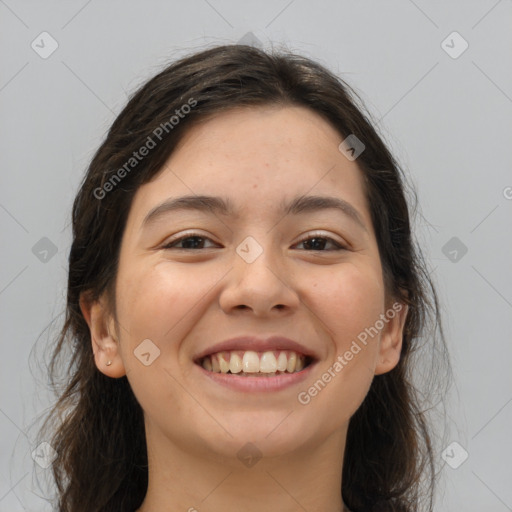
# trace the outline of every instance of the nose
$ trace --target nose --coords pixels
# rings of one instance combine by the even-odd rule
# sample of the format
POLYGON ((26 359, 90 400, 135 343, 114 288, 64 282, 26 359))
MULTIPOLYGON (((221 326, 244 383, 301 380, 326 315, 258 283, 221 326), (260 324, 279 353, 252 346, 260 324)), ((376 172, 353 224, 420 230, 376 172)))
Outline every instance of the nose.
POLYGON ((219 303, 224 312, 229 314, 237 310, 251 310, 255 316, 260 317, 276 314, 285 314, 295 310, 300 302, 298 294, 293 285, 291 272, 276 251, 266 248, 254 261, 246 260, 237 253, 233 253, 233 270, 227 275, 228 280, 220 295, 219 303))

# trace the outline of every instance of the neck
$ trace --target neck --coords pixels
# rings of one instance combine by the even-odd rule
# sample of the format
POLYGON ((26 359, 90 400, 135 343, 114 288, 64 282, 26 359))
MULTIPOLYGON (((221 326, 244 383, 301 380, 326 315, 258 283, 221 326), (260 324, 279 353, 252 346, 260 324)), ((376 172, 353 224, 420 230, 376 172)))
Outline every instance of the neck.
MULTIPOLYGON (((146 428, 149 470, 148 490, 144 502, 137 512, 161 512, 172 510, 199 512, 206 509, 210 512, 224 512, 228 510, 243 510, 247 512, 295 512, 302 509, 311 512, 338 512, 345 511, 341 496, 342 463, 345 445, 346 429, 336 431, 319 445, 303 447, 285 455, 258 458, 248 458, 244 464, 238 457, 227 457, 214 453, 206 454, 204 450, 195 452, 172 442, 160 432, 146 428)), ((248 455, 252 450, 246 447, 248 455)))

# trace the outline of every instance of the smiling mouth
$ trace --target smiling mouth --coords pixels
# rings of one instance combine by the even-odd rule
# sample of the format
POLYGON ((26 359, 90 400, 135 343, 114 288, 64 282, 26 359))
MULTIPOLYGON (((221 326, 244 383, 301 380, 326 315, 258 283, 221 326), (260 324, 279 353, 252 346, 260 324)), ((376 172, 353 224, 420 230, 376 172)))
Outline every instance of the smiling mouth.
POLYGON ((289 374, 298 373, 310 365, 314 361, 311 357, 289 350, 283 350, 259 352, 253 351, 224 351, 208 355, 195 362, 207 371, 220 374, 235 374, 239 376, 252 377, 271 377, 283 374, 289 374))

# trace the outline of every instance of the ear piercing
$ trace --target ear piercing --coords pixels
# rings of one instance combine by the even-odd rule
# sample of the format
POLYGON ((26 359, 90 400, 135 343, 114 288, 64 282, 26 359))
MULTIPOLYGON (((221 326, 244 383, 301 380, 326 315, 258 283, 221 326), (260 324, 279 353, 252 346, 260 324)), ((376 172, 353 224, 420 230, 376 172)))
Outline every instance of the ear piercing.
POLYGON ((106 366, 110 366, 112 363, 112 361, 110 360, 106 362, 106 366))

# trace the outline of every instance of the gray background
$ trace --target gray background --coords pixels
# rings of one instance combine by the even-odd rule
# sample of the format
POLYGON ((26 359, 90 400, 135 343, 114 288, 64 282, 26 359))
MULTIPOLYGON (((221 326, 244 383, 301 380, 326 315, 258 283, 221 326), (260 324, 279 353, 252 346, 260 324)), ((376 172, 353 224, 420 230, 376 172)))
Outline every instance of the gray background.
POLYGON ((233 0, 157 1, 0 1, 0 143, 1 175, 0 210, 2 261, 0 272, 1 341, 0 404, 0 512, 50 510, 35 482, 50 473, 33 462, 34 420, 49 406, 45 375, 37 359, 60 324, 65 295, 67 253, 70 241, 70 206, 87 163, 130 93, 171 59, 209 44, 237 42, 251 32, 255 42, 280 44, 317 60, 348 80, 361 94, 389 145, 408 172, 418 191, 422 212, 415 227, 439 288, 456 382, 447 403, 448 443, 456 441, 445 454, 438 452, 444 484, 439 492, 437 511, 512 511, 512 371, 512 275, 510 271, 512 195, 511 151, 512 115, 512 0, 429 2, 425 0, 368 1, 298 0, 239 2, 233 0), (59 43, 56 51, 45 59, 31 48, 33 40, 41 53, 51 48, 49 39, 39 35, 45 30, 59 43), (456 30, 470 46, 459 56, 463 41, 448 35, 456 30))

